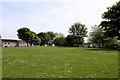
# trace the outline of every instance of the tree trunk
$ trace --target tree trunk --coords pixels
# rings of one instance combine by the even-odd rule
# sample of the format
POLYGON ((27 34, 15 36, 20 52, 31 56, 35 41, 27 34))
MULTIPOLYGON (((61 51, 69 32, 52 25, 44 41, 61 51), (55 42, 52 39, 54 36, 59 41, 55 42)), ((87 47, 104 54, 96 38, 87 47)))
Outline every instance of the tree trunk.
POLYGON ((29 47, 29 42, 27 42, 27 47, 29 47))
POLYGON ((34 43, 30 42, 30 46, 32 46, 32 44, 34 43))

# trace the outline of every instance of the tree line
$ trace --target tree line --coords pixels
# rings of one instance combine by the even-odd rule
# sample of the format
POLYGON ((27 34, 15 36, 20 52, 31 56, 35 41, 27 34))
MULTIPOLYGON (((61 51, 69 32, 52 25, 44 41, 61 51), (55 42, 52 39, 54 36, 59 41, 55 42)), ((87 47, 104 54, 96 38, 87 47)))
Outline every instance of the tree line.
POLYGON ((52 31, 45 32, 41 32, 37 34, 29 29, 25 27, 21 28, 17 30, 18 34, 17 34, 20 39, 25 40, 28 44, 33 45, 31 44, 37 45, 41 45, 41 46, 46 44, 52 46, 50 45, 55 44, 57 46, 64 46, 75 47, 79 47, 84 45, 84 37, 88 37, 88 40, 89 48, 92 44, 92 47, 96 47, 97 45, 97 47, 108 48, 112 48, 119 47, 119 43, 118 40, 120 40, 120 1, 118 2, 117 2, 113 5, 111 7, 107 7, 107 11, 102 14, 103 21, 98 25, 96 25, 92 26, 91 31, 88 36, 87 33, 87 27, 83 24, 79 22, 74 23, 69 29, 69 35, 66 36, 66 37, 61 33, 62 34, 52 32, 52 31))
POLYGON ((82 46, 84 42, 84 37, 85 37, 87 33, 87 29, 84 24, 82 24, 78 22, 76 23, 70 26, 72 27, 69 28, 69 32, 70 34, 66 37, 61 33, 55 33, 52 31, 45 32, 41 32, 37 34, 29 29, 29 28, 24 27, 17 30, 18 34, 16 35, 21 39, 27 42, 27 44, 30 44, 30 46, 33 45, 41 45, 39 46, 47 45, 52 46, 50 45, 55 44, 57 46, 64 46, 77 47, 82 46))

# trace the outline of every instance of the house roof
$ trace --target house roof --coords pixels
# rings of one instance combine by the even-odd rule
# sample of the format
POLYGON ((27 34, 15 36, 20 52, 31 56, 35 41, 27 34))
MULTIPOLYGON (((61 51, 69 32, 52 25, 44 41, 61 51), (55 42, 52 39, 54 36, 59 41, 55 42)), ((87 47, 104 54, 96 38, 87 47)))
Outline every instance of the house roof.
POLYGON ((15 41, 17 40, 11 39, 0 39, 3 41, 15 41))
POLYGON ((15 40, 18 42, 24 42, 26 41, 20 40, 15 40))
POLYGON ((2 39, 2 41, 9 41, 20 42, 26 42, 22 40, 21 40, 9 39, 2 39))

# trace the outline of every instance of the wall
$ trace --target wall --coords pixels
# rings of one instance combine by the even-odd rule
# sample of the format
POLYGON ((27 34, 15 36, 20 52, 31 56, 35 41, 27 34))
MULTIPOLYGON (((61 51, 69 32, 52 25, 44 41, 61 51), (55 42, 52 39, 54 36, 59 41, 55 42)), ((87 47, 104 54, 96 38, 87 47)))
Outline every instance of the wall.
POLYGON ((14 41, 2 41, 2 47, 15 47, 16 46, 16 42, 14 41))
POLYGON ((17 46, 22 47, 27 46, 27 43, 25 42, 21 42, 17 44, 20 44, 17 46))

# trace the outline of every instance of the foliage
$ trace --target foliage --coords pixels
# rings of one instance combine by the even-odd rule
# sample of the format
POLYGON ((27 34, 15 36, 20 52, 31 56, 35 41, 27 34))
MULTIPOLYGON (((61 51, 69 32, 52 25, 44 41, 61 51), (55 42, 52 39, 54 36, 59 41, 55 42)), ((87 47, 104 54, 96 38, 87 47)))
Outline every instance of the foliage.
POLYGON ((18 34, 16 35, 20 38, 19 39, 25 40, 27 43, 28 45, 28 42, 31 46, 34 42, 36 43, 40 43, 40 37, 39 39, 35 32, 32 31, 28 28, 24 27, 22 28, 21 28, 17 30, 18 34))
POLYGON ((24 27, 22 28, 21 28, 17 30, 18 34, 17 35, 19 38, 28 42, 30 38, 30 29, 24 27))
POLYGON ((94 44, 94 43, 98 45, 99 47, 103 47, 104 43, 105 43, 104 38, 105 40, 105 36, 103 32, 103 29, 96 25, 95 25, 93 26, 92 27, 92 32, 90 32, 90 34, 89 39, 90 39, 92 44, 94 44))
POLYGON ((40 41, 42 41, 40 39, 35 32, 31 31, 30 30, 31 35, 30 36, 30 42, 29 40, 30 45, 35 44, 36 45, 40 45, 40 41))
POLYGON ((65 46, 66 42, 66 38, 64 37, 58 37, 54 40, 53 44, 54 42, 55 46, 65 46))
POLYGON ((96 25, 95 24, 92 28, 92 33, 91 31, 89 38, 89 42, 90 40, 94 47, 94 44, 98 44, 95 46, 102 47, 108 47, 106 48, 110 47, 109 48, 111 47, 112 49, 113 45, 118 45, 117 39, 114 37, 112 38, 104 34, 104 30, 100 27, 96 25))
POLYGON ((105 40, 105 42, 104 47, 107 48, 118 48, 119 44, 116 38, 115 37, 111 38, 112 37, 107 37, 105 40))
POLYGON ((10 78, 14 79, 19 78, 59 78, 118 78, 118 51, 111 50, 105 49, 84 48, 78 48, 60 47, 21 47, 19 48, 3 48, 2 53, 3 53, 2 58, 2 78, 10 78))
POLYGON ((53 44, 51 42, 56 35, 54 32, 50 31, 46 32, 41 32, 36 35, 41 39, 41 45, 45 45, 46 43, 48 45, 53 44))
POLYGON ((67 46, 72 47, 74 47, 74 36, 72 35, 68 35, 66 38, 67 46))
POLYGON ((71 36, 68 35, 68 38, 72 39, 70 40, 72 41, 66 40, 69 41, 67 42, 71 44, 68 44, 74 46, 78 46, 78 47, 84 43, 84 37, 86 37, 87 31, 87 29, 84 24, 82 24, 78 22, 76 23, 75 23, 72 25, 71 26, 69 29, 69 32, 71 36), (71 37, 72 38, 70 38, 70 37, 71 37))
POLYGON ((111 37, 118 37, 119 40, 120 38, 120 25, 119 27, 120 23, 120 1, 118 2, 111 7, 108 7, 107 10, 109 11, 104 12, 102 16, 103 20, 104 19, 106 20, 102 21, 100 25, 101 25, 106 32, 105 34, 106 34, 111 37))
POLYGON ((41 40, 37 35, 36 33, 33 41, 34 46, 35 45, 40 45, 41 44, 41 40))
POLYGON ((68 35, 66 38, 66 46, 73 47, 78 47, 80 43, 81 45, 83 43, 83 39, 82 37, 79 41, 79 38, 75 36, 71 35, 68 35))
POLYGON ((47 33, 43 32, 39 33, 37 35, 41 40, 41 45, 49 44, 48 43, 49 39, 49 35, 47 33))
POLYGON ((50 31, 47 32, 47 33, 49 36, 49 40, 52 40, 56 35, 54 32, 50 31))
POLYGON ((56 31, 55 35, 60 37, 64 37, 64 34, 60 33, 57 33, 56 31))

